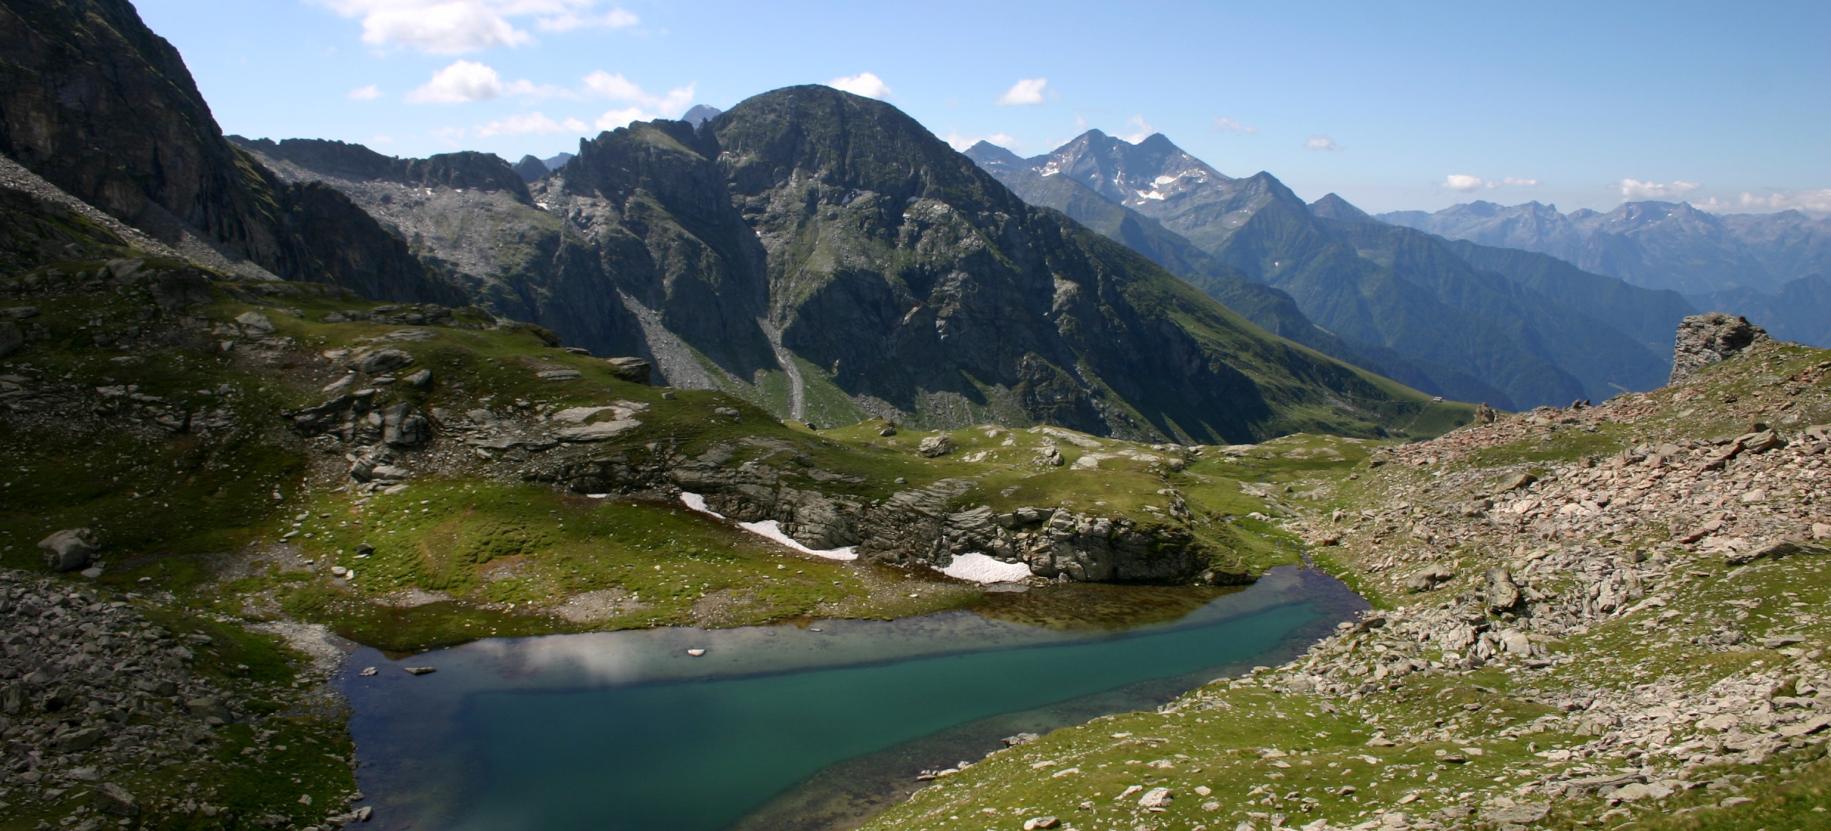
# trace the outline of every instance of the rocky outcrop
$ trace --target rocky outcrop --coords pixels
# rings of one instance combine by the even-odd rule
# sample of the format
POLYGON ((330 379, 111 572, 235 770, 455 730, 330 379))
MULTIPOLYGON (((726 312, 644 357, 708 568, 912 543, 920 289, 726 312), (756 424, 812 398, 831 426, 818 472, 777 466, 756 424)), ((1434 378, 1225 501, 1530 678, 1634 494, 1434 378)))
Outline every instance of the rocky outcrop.
MULTIPOLYGON (((1027 507, 1004 513, 959 502, 974 484, 966 479, 946 479, 870 501, 792 483, 784 470, 770 464, 731 464, 739 446, 725 443, 696 457, 642 456, 628 452, 579 458, 531 459, 524 468, 528 478, 552 482, 579 493, 647 494, 668 499, 683 491, 701 495, 710 509, 737 521, 776 521, 788 535, 813 549, 854 548, 861 558, 941 569, 959 555, 974 552, 1025 565, 1039 578, 1098 582, 1234 584, 1250 581, 1251 575, 1211 569, 1211 552, 1181 523, 1168 520, 1151 524, 1051 507, 1027 507)), ((788 470, 801 467, 791 459, 782 462, 788 470)), ((526 447, 521 438, 508 446, 526 447)))
POLYGON ((1738 354, 1751 346, 1769 340, 1766 330, 1752 324, 1745 318, 1717 311, 1685 317, 1677 329, 1670 383, 1683 381, 1703 368, 1738 354))
POLYGON ((25 1, 0 6, 0 151, 64 190, 165 243, 194 238, 282 278, 338 283, 377 298, 459 301, 456 289, 413 257, 404 244, 338 192, 321 186, 285 184, 225 140, 175 48, 146 28, 127 0, 25 1))

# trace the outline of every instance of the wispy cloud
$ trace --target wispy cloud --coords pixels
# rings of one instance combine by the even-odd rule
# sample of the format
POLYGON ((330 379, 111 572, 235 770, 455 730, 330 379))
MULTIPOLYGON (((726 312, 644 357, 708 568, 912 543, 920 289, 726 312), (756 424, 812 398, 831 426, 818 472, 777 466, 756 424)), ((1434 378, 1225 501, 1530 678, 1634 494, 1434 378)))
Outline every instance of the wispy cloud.
POLYGON ((874 73, 866 71, 856 75, 839 77, 828 81, 826 85, 849 93, 881 100, 888 98, 892 94, 891 89, 881 78, 874 73))
POLYGON ((1014 84, 999 98, 998 103, 1005 106, 1032 105, 1043 103, 1047 83, 1047 78, 1035 78, 1031 79, 1021 79, 1014 84))
POLYGON ((1700 187, 1699 183, 1682 180, 1675 180, 1669 183, 1637 180, 1632 178, 1622 178, 1617 185, 1624 201, 1679 199, 1700 187))
POLYGON ((372 101, 381 98, 383 94, 378 85, 373 84, 369 84, 350 90, 347 94, 347 98, 354 101, 372 101))
POLYGON ((1444 179, 1443 186, 1452 190, 1464 192, 1478 190, 1485 186, 1484 180, 1476 176, 1465 174, 1450 174, 1444 179))
POLYGON ((406 100, 415 103, 429 103, 450 104, 488 100, 505 96, 551 97, 567 95, 566 91, 555 86, 537 84, 526 80, 504 81, 495 69, 483 63, 467 60, 458 60, 435 73, 427 83, 409 92, 406 100))
POLYGON ((1314 135, 1305 140, 1304 149, 1313 151, 1334 152, 1342 149, 1338 143, 1330 137, 1325 135, 1314 135))
POLYGON ((596 120, 595 125, 599 130, 612 130, 636 121, 647 121, 659 118, 678 118, 692 103, 697 84, 692 83, 657 94, 649 92, 620 74, 613 74, 599 70, 584 78, 584 88, 587 95, 626 105, 607 111, 596 120))
POLYGON ((537 22, 537 28, 542 31, 555 32, 566 32, 578 29, 595 28, 621 29, 636 26, 641 22, 637 15, 622 8, 614 8, 606 12, 589 13, 565 12, 553 16, 541 18, 537 22))
POLYGON ((1138 144, 1157 131, 1142 115, 1135 115, 1128 120, 1127 125, 1132 131, 1120 137, 1125 141, 1132 144, 1138 144))
POLYGON ((616 7, 603 7, 599 0, 316 0, 336 14, 361 21, 363 43, 379 48, 399 47, 434 54, 464 54, 493 48, 528 46, 536 40, 524 26, 529 21, 537 30, 563 32, 584 28, 627 28, 640 22, 635 14, 616 7))
POLYGON ((1493 189, 1503 187, 1531 187, 1540 184, 1536 178, 1506 177, 1496 180, 1489 180, 1469 174, 1448 174, 1441 185, 1448 189, 1460 192, 1469 192, 1484 189, 1493 189))
POLYGON ((1223 132, 1241 134, 1255 134, 1260 131, 1257 127, 1244 124, 1228 116, 1219 116, 1214 119, 1214 125, 1216 129, 1223 132))
POLYGON ((1831 188, 1770 191, 1763 193, 1743 192, 1733 199, 1720 199, 1715 196, 1693 204, 1700 209, 1718 213, 1737 212, 1770 212, 1792 210, 1821 214, 1831 214, 1831 188))
POLYGON ((488 137, 502 135, 525 135, 564 134, 581 135, 588 131, 588 125, 576 118, 553 119, 539 112, 514 115, 479 126, 475 132, 478 137, 488 137))

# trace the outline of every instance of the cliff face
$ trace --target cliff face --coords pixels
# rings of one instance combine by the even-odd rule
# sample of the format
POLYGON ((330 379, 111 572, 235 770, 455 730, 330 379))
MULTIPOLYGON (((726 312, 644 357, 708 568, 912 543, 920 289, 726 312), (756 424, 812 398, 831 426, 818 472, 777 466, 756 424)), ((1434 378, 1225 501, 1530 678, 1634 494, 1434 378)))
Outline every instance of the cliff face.
POLYGON ((226 141, 174 47, 147 29, 126 0, 23 0, 0 7, 0 150, 57 186, 164 242, 194 235, 231 259, 244 259, 280 277, 335 283, 384 298, 460 301, 457 291, 410 255, 405 246, 347 200, 333 191, 286 185, 226 141))

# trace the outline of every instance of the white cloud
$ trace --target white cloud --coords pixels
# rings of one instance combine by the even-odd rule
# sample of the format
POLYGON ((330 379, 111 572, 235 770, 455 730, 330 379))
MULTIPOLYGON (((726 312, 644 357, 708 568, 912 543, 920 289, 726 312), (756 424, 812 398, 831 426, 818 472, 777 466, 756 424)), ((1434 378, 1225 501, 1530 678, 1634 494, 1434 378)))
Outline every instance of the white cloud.
POLYGON ((964 151, 982 140, 1007 149, 1015 149, 1019 142, 1015 137, 1007 133, 999 132, 987 135, 965 135, 951 131, 942 138, 957 151, 964 151))
POLYGON ((1138 144, 1155 132, 1153 126, 1141 115, 1135 115, 1127 121, 1127 126, 1132 128, 1132 132, 1120 137, 1125 141, 1132 144, 1138 144))
POLYGON ((1624 201, 1653 200, 1662 200, 1680 198, 1700 187, 1699 183, 1682 180, 1675 180, 1669 183, 1662 183, 1638 180, 1631 178, 1622 178, 1617 185, 1624 201))
POLYGON ((461 127, 440 127, 430 131, 433 136, 439 140, 441 144, 454 148, 460 148, 466 133, 465 129, 461 127))
POLYGON ((342 17, 361 19, 363 43, 380 48, 396 46, 434 54, 462 54, 500 47, 518 47, 533 44, 534 37, 514 21, 531 18, 542 31, 562 32, 583 28, 623 28, 637 24, 637 16, 620 8, 600 8, 600 0, 316 0, 342 17))
POLYGON ((880 77, 871 72, 863 72, 856 75, 836 78, 827 82, 827 86, 861 96, 882 100, 891 96, 891 89, 880 77))
POLYGON ((1743 212, 1772 212, 1788 210, 1797 210, 1810 213, 1831 214, 1831 188, 1782 191, 1771 191, 1764 193, 1743 192, 1732 201, 1713 197, 1694 204, 1696 208, 1718 213, 1743 212))
POLYGON ((553 16, 540 18, 537 22, 537 26, 541 31, 564 32, 586 28, 604 28, 617 29, 633 27, 640 22, 639 16, 622 8, 613 8, 607 12, 590 14, 581 14, 569 11, 553 16))
POLYGON ((350 90, 346 95, 350 100, 359 101, 372 101, 381 98, 383 94, 378 86, 374 84, 370 84, 350 90))
POLYGON ((606 112, 596 120, 595 125, 599 130, 612 130, 636 121, 647 121, 659 118, 679 118, 692 103, 697 85, 692 83, 657 94, 650 93, 621 74, 613 74, 600 70, 592 73, 584 78, 584 88, 587 95, 629 105, 606 112))
POLYGON ((1339 151, 1341 148, 1334 139, 1325 135, 1313 135, 1304 142, 1304 149, 1315 151, 1339 151))
POLYGON ((550 97, 566 95, 565 91, 549 85, 540 85, 526 80, 504 81, 495 69, 485 64, 467 60, 458 60, 435 73, 427 83, 408 93, 407 100, 414 103, 459 103, 488 100, 504 96, 550 97))
POLYGON ((1002 95, 998 102, 1001 106, 1043 104, 1045 90, 1047 83, 1047 78, 1020 79, 1002 95))
POLYGON ((1529 187, 1538 185, 1539 181, 1534 178, 1507 177, 1497 180, 1487 180, 1477 176, 1466 174, 1451 174, 1445 177, 1442 186, 1451 190, 1467 192, 1483 189, 1494 189, 1502 187, 1529 187))
POLYGON ((1465 174, 1450 174, 1444 179, 1443 186, 1452 190, 1464 192, 1481 189, 1487 184, 1484 180, 1476 176, 1465 174))
POLYGON ((1243 134, 1255 134, 1259 132, 1257 127, 1244 124, 1230 117, 1224 116, 1214 118, 1214 127, 1223 132, 1243 134))
POLYGON ((651 121, 663 116, 637 107, 629 107, 607 111, 596 120, 595 127, 599 130, 614 130, 638 121, 651 121))
POLYGON ((480 137, 487 137, 499 135, 534 135, 563 133, 577 135, 586 133, 589 127, 578 118, 553 119, 540 112, 513 115, 504 119, 487 123, 477 128, 475 133, 480 137))

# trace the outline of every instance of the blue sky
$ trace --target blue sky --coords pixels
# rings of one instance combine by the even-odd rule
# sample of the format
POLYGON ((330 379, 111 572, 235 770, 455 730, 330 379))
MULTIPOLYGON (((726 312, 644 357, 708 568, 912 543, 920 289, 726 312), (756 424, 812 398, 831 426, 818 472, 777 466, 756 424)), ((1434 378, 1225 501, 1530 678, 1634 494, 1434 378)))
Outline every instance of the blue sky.
POLYGON ((225 131, 256 137, 317 137, 359 142, 400 157, 474 148, 514 158, 576 149, 578 139, 635 118, 676 116, 693 102, 727 108, 748 95, 795 83, 835 83, 885 98, 952 142, 991 136, 1024 155, 1041 153, 1091 127, 1124 137, 1159 132, 1231 176, 1270 170, 1308 200, 1334 190, 1367 210, 1430 209, 1477 198, 1608 209, 1627 198, 1680 198, 1717 210, 1831 209, 1831 2, 1246 3, 986 2, 863 3, 570 0, 265 0, 232 6, 199 0, 137 0, 144 19, 179 48, 225 131))

